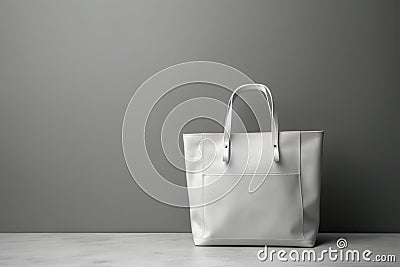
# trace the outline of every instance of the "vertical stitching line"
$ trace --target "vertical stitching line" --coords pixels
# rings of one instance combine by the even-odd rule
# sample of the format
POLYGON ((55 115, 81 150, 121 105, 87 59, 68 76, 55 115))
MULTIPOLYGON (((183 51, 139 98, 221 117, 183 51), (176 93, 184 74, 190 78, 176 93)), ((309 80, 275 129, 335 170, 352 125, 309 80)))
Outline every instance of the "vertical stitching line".
POLYGON ((201 141, 200 139, 201 145, 202 157, 201 161, 202 161, 201 167, 202 165, 202 190, 201 188, 202 197, 201 195, 202 201, 202 205, 203 229, 202 238, 204 238, 206 231, 205 211, 204 198, 204 162, 204 149, 203 134, 201 134, 201 141))
POLYGON ((301 210, 302 218, 302 237, 304 240, 304 204, 302 188, 302 163, 301 165, 302 157, 302 138, 301 140, 302 133, 303 132, 299 131, 299 170, 298 170, 300 174, 299 175, 300 185, 299 183, 300 188, 301 202, 302 202, 301 204, 302 212, 301 210))

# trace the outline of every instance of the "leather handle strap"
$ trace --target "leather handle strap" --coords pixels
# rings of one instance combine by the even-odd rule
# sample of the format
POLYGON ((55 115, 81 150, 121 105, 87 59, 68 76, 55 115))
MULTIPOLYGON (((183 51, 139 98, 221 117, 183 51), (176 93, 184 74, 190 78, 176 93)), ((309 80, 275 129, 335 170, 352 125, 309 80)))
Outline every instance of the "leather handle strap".
POLYGON ((229 100, 228 105, 227 111, 225 119, 224 133, 223 150, 223 161, 228 163, 230 159, 231 148, 230 135, 231 137, 232 115, 232 109, 233 102, 235 98, 240 91, 251 90, 257 90, 261 91, 266 98, 270 113, 271 125, 271 135, 273 147, 273 151, 274 161, 279 162, 279 137, 278 120, 271 91, 266 85, 260 84, 244 84, 235 89, 232 94, 229 100))

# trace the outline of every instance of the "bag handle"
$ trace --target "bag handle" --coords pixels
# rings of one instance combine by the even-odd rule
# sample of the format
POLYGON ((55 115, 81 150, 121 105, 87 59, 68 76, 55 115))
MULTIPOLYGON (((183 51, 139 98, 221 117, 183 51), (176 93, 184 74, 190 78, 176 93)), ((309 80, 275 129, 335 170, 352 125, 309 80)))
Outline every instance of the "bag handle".
POLYGON ((260 84, 244 84, 235 89, 232 94, 229 100, 228 104, 227 113, 225 119, 223 147, 224 151, 223 156, 223 161, 228 163, 230 159, 230 148, 231 144, 230 140, 232 121, 232 105, 236 95, 241 91, 247 90, 254 89, 261 91, 265 97, 267 101, 268 107, 270 112, 271 126, 271 135, 273 147, 273 155, 274 161, 279 162, 279 137, 278 120, 276 112, 274 105, 272 94, 270 90, 266 85, 260 84))

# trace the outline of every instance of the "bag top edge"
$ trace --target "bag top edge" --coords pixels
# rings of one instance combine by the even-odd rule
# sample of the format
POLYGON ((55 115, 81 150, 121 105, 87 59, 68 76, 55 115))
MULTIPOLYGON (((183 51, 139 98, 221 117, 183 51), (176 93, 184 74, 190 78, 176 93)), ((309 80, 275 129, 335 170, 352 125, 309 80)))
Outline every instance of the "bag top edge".
MULTIPOLYGON (((205 135, 222 135, 225 133, 221 132, 211 132, 207 133, 184 133, 183 136, 188 136, 205 135)), ((292 130, 294 131, 279 131, 279 133, 292 133, 296 132, 307 133, 322 133, 325 131, 323 130, 305 130, 307 131, 300 130, 296 131, 292 130)), ((272 132, 250 132, 246 133, 232 133, 232 135, 243 134, 269 134, 272 132)))

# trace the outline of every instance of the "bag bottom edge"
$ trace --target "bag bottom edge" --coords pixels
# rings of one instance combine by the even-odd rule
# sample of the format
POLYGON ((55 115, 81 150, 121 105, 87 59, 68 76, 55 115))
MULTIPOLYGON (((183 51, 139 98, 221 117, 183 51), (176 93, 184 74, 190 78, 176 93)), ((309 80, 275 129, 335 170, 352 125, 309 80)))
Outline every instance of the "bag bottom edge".
POLYGON ((286 247, 314 247, 316 239, 310 240, 278 240, 256 239, 235 239, 213 238, 193 238, 195 246, 265 246, 265 245, 269 246, 286 247))

